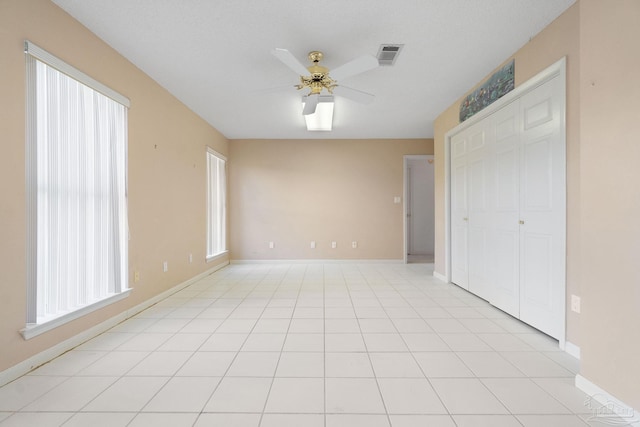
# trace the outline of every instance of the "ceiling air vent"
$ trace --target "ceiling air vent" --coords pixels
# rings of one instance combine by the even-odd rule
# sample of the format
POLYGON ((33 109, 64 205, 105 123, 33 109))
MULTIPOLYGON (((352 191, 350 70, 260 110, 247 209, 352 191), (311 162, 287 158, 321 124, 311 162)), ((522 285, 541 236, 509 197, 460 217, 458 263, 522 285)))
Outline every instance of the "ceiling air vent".
POLYGON ((402 44, 384 44, 380 46, 377 56, 378 61, 380 66, 390 66, 394 64, 398 56, 404 45, 402 44))

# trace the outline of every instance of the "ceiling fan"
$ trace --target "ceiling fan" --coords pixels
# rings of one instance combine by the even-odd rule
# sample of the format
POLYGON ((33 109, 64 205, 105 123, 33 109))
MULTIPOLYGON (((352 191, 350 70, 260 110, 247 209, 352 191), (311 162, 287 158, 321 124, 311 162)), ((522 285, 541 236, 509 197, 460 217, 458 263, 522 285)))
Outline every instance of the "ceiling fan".
POLYGON ((371 103, 375 99, 374 95, 341 85, 337 82, 347 78, 378 67, 378 59, 371 55, 364 55, 354 59, 330 71, 329 69, 319 64, 323 57, 323 52, 313 51, 308 54, 308 58, 313 64, 306 68, 292 53, 285 49, 277 48, 271 51, 272 54, 300 76, 300 84, 294 86, 299 90, 307 88, 311 91, 305 96, 304 103, 303 115, 314 114, 320 96, 324 90, 331 94, 339 95, 357 102, 366 104, 371 103))

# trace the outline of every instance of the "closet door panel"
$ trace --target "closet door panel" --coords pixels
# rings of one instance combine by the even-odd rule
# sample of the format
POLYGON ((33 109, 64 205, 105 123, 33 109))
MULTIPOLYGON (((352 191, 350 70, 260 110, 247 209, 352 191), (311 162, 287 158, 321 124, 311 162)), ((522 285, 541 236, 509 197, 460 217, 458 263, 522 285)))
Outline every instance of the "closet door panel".
POLYGON ((558 91, 559 78, 554 78, 521 98, 521 115, 523 122, 523 130, 521 139, 520 188, 520 275, 520 319, 555 338, 561 337, 564 322, 565 280, 566 179, 565 174, 566 166, 564 135, 560 132, 563 128, 564 110, 563 100, 558 91))
POLYGON ((509 231, 496 231, 493 238, 496 247, 495 252, 495 257, 496 267, 494 271, 494 286, 491 299, 490 300, 491 304, 515 317, 519 317, 520 313, 520 293, 519 270, 518 258, 519 250, 519 236, 517 232, 509 231))
POLYGON ((490 302, 497 307, 514 316, 519 318, 520 294, 519 253, 519 225, 520 193, 519 184, 520 176, 519 169, 520 158, 519 137, 521 130, 521 122, 519 118, 519 103, 516 101, 497 111, 494 116, 495 128, 495 177, 496 181, 495 204, 496 204, 493 225, 493 246, 495 255, 492 261, 493 292, 490 302))
POLYGON ((523 260, 521 285, 522 291, 522 303, 527 309, 522 311, 527 314, 535 310, 543 312, 551 312, 553 309, 553 283, 551 275, 552 273, 553 236, 546 234, 539 234, 530 232, 526 232, 522 234, 521 255, 523 260))
POLYGON ((469 290, 482 298, 488 299, 488 263, 490 259, 489 249, 490 223, 490 218, 487 207, 487 184, 490 179, 488 175, 487 158, 482 157, 469 163, 469 190, 470 195, 469 208, 469 224, 468 228, 469 250, 469 290))
POLYGON ((553 181, 553 170, 552 166, 553 152, 553 146, 552 135, 547 134, 535 139, 531 139, 525 142, 523 149, 523 175, 522 179, 523 185, 521 189, 523 197, 523 211, 527 213, 552 213, 553 209, 553 191, 552 187, 553 181))
POLYGON ((451 147, 451 238, 451 278, 452 282, 468 290, 468 224, 467 159, 467 134, 464 132, 452 138, 451 147))
POLYGON ((469 291, 485 299, 490 299, 491 291, 490 265, 492 257, 491 243, 492 227, 492 217, 495 203, 493 194, 495 185, 494 172, 494 160, 492 155, 493 141, 492 120, 488 118, 470 127, 469 137, 468 171, 469 209, 469 224, 468 228, 469 250, 469 291))

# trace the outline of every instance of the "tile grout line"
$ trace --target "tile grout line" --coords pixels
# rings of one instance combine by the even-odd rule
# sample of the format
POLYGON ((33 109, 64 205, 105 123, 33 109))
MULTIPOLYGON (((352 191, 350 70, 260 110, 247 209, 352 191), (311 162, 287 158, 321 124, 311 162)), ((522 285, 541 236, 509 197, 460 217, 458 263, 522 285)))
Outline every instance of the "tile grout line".
MULTIPOLYGON (((171 379, 175 378, 175 374, 190 360, 197 351, 197 350, 193 352, 192 356, 185 361, 181 366, 181 367, 176 370, 172 376, 170 376, 169 380, 163 384, 163 386, 159 388, 149 400, 137 411, 137 415, 133 417, 131 421, 127 424, 129 425, 134 422, 137 416, 143 413, 144 408, 146 408, 153 399, 158 396, 158 395, 161 391, 171 379)), ((222 380, 228 371, 231 365, 237 356, 237 352, 229 366, 225 372, 220 378, 220 379, 214 388, 198 413, 194 421, 194 425, 195 424, 202 414, 204 408, 213 395, 220 385, 222 381, 222 380)), ((231 315, 237 308, 240 304, 237 305, 224 319, 222 323, 215 328, 214 332, 210 334, 210 336, 223 324, 225 320, 228 320, 231 315)), ((224 293, 214 300, 213 304, 217 301, 221 299, 234 288, 231 285, 224 293)), ((184 289, 187 289, 193 285, 193 284, 188 287, 184 289)), ((203 343, 202 343, 199 348, 203 345, 205 344, 203 343)), ((212 283, 211 287, 215 286, 212 283)), ((178 330, 178 332, 176 334, 180 332, 178 330)), ((174 293, 172 296, 175 295, 174 293)), ((126 372, 130 372, 130 369, 129 371, 126 372)))
MULTIPOLYGON (((391 416, 387 407, 387 403, 385 401, 375 369, 372 362, 370 352, 366 341, 363 334, 360 319, 356 312, 356 320, 360 329, 360 333, 366 352, 368 361, 374 376, 373 378, 376 384, 377 390, 385 412, 387 422, 391 427, 391 416)), ((370 289, 369 283, 364 273, 363 275, 360 267, 356 267, 358 270, 359 274, 370 289)), ((349 296, 353 307, 353 297, 347 284, 347 291, 349 294, 349 296)), ((355 312, 355 305, 354 307, 354 314, 355 312)))
MULTIPOLYGON (((285 338, 282 343, 279 354, 268 391, 267 392, 265 400, 258 422, 258 427, 261 425, 264 417, 267 406, 276 377, 283 351, 287 341, 287 337, 290 329, 292 320, 297 306, 298 300, 302 286, 302 282, 298 288, 298 291, 291 316, 288 324, 287 331, 285 334, 285 338)), ((274 291, 274 295, 277 290, 282 284, 284 279, 283 277, 277 287, 274 291)), ((291 265, 288 265, 287 272, 291 270, 291 265)), ((269 300, 270 302, 273 298, 273 293, 272 296, 269 300)), ((282 276, 286 278, 286 273, 282 276)), ((265 307, 265 311, 268 305, 268 303, 265 307)))

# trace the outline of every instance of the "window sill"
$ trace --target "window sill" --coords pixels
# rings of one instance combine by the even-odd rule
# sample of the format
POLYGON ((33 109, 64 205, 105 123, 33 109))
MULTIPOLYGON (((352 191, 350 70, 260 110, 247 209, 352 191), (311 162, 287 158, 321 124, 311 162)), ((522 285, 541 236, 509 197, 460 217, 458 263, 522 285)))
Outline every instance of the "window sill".
POLYGON ((108 297, 74 311, 39 324, 29 324, 23 329, 20 332, 25 340, 29 340, 30 339, 81 317, 87 314, 128 297, 132 289, 130 288, 120 293, 108 297))
POLYGON ((214 255, 208 256, 206 258, 206 263, 208 263, 221 258, 227 255, 229 252, 230 251, 226 250, 225 251, 218 253, 214 255))

